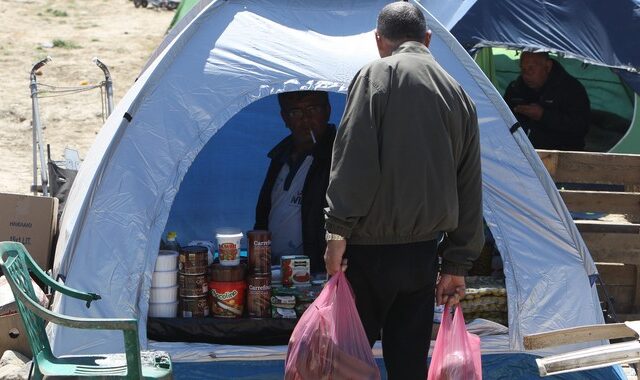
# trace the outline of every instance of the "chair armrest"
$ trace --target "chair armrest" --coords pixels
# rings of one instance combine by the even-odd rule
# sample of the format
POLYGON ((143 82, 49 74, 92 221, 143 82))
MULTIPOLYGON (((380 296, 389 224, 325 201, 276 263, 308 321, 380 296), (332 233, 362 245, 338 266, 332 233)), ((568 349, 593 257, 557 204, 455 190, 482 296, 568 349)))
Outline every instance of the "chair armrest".
POLYGON ((137 331, 137 320, 132 318, 88 318, 67 316, 52 311, 45 308, 20 292, 16 295, 27 308, 44 320, 49 321, 62 326, 84 329, 121 330, 126 330, 137 331))
POLYGON ((40 268, 30 255, 26 254, 24 256, 27 262, 27 265, 30 271, 36 275, 45 285, 49 286, 55 290, 72 297, 86 301, 86 307, 89 308, 92 301, 101 299, 100 295, 93 293, 88 293, 80 291, 64 285, 56 281, 52 278, 40 268))

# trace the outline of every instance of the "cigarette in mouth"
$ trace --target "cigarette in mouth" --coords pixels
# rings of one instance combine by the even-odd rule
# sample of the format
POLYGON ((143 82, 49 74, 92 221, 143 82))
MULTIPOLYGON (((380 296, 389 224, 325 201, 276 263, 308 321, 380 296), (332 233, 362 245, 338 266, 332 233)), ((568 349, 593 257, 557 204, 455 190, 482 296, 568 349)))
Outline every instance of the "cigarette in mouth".
POLYGON ((310 127, 309 130, 312 140, 314 144, 317 143, 316 138, 314 134, 312 129, 310 127))

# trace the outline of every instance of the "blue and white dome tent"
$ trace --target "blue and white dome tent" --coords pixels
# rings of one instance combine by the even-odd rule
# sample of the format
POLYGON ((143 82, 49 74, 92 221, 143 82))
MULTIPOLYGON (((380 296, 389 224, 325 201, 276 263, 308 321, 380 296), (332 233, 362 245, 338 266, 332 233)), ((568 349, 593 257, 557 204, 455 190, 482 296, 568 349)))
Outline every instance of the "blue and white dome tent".
MULTIPOLYGON (((165 227, 177 231, 182 240, 212 239, 215 227, 232 226, 247 230, 252 227, 255 203, 268 163, 266 153, 287 132, 282 124, 275 96, 277 92, 310 89, 330 91, 334 122, 339 122, 349 82, 360 67, 378 57, 373 35, 377 14, 387 1, 355 0, 239 0, 210 2, 195 10, 192 18, 183 21, 112 113, 97 137, 76 178, 63 215, 53 271, 64 278, 68 286, 100 293, 103 299, 90 307, 56 296, 53 309, 72 315, 94 317, 135 317, 139 319, 141 346, 149 346, 146 329, 151 277, 158 251, 158 244, 165 227)), ((439 63, 461 83, 478 107, 482 150, 484 215, 503 257, 508 297, 510 350, 521 350, 524 335, 561 328, 604 323, 597 295, 588 278, 597 270, 550 177, 522 131, 509 132, 515 120, 498 93, 456 39, 424 9, 433 34, 431 50, 439 63)), ((50 331, 55 354, 65 354, 122 351, 122 338, 111 332, 89 332, 53 326, 50 331)))

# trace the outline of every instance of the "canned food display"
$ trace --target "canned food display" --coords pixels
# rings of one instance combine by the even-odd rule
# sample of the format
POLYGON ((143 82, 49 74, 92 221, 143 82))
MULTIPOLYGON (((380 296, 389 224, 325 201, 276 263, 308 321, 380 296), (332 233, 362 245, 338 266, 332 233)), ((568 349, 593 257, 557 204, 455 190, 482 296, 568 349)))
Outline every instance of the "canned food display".
POLYGON ((282 286, 305 286, 310 285, 310 280, 311 276, 310 271, 310 260, 308 256, 298 255, 293 256, 281 256, 281 264, 282 286))

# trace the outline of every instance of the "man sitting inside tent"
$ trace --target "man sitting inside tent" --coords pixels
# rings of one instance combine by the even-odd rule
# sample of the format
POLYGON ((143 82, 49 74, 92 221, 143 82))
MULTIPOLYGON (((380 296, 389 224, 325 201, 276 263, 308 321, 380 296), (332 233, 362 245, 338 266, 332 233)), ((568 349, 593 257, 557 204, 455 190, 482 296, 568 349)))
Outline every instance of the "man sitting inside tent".
POLYGON ((276 145, 268 154, 271 162, 261 190, 256 208, 256 222, 254 228, 272 231, 272 262, 278 263, 281 256, 288 255, 306 255, 310 257, 312 273, 323 272, 325 267, 323 256, 326 248, 323 210, 327 205, 325 196, 328 184, 332 147, 336 132, 335 126, 329 124, 331 109, 327 92, 319 91, 298 91, 279 94, 280 114, 291 134, 276 145))
POLYGON ((550 58, 547 53, 541 53, 523 52, 520 59, 521 75, 508 86, 504 96, 505 100, 523 127, 534 147, 540 149, 575 150, 583 150, 585 146, 585 137, 588 130, 590 110, 590 103, 585 89, 579 81, 567 73, 563 67, 556 61, 550 58))

